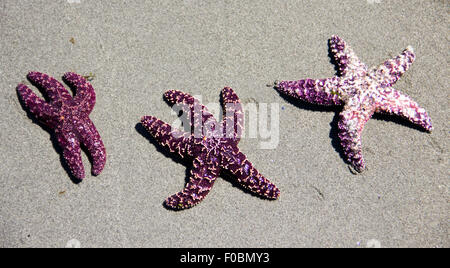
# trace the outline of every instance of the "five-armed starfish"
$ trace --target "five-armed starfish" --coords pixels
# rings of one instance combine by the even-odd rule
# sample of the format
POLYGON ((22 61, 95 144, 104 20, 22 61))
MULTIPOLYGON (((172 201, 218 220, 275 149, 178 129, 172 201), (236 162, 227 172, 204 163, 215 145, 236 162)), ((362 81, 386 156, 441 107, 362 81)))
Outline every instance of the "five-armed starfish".
POLYGON ((82 162, 80 146, 80 142, 84 144, 91 155, 93 163, 92 172, 96 176, 103 170, 106 160, 106 152, 100 136, 91 120, 89 119, 89 115, 95 104, 96 97, 92 85, 86 81, 83 77, 74 73, 66 73, 63 78, 69 85, 76 89, 76 94, 73 98, 62 84, 55 79, 45 74, 37 72, 30 72, 27 77, 31 82, 44 90, 49 98, 51 103, 46 102, 35 94, 30 88, 23 84, 19 84, 17 89, 19 94, 25 105, 35 117, 45 125, 54 130, 58 143, 63 150, 63 156, 67 163, 74 177, 81 180, 85 177, 84 168, 82 162))
POLYGON ((191 173, 190 180, 183 191, 173 195, 165 200, 165 204, 174 209, 184 209, 194 206, 204 199, 211 189, 221 170, 228 170, 236 177, 238 182, 245 188, 256 194, 269 199, 276 199, 280 193, 277 187, 259 173, 246 158, 237 146, 243 127, 244 114, 238 97, 231 88, 225 87, 222 92, 224 120, 219 125, 211 113, 196 99, 190 95, 180 91, 172 90, 167 91, 164 96, 168 103, 172 105, 178 104, 183 107, 183 111, 187 113, 191 128, 191 133, 173 129, 166 123, 151 116, 142 117, 141 122, 158 143, 169 148, 171 152, 177 152, 182 158, 187 157, 193 158, 193 166, 191 173))
POLYGON ((392 86, 410 66, 415 58, 412 47, 408 46, 399 56, 386 61, 379 67, 370 69, 360 61, 351 48, 339 36, 333 36, 330 40, 330 47, 339 68, 340 77, 335 77, 324 79, 307 79, 295 81, 275 81, 275 88, 280 92, 311 103, 325 105, 344 105, 338 125, 339 129, 339 137, 347 159, 357 172, 361 172, 366 168, 362 153, 361 134, 365 124, 375 112, 395 114, 405 118, 411 122, 420 126, 428 131, 432 130, 431 120, 426 111, 408 96, 396 90, 392 86))

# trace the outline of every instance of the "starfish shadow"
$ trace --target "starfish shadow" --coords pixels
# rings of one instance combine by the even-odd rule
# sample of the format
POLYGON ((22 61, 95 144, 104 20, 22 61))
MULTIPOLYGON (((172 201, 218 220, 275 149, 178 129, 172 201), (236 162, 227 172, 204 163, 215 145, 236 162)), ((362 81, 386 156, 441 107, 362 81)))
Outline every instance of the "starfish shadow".
POLYGON ((279 95, 286 101, 292 105, 298 108, 311 111, 318 112, 334 112, 335 115, 330 123, 331 130, 330 131, 329 136, 331 139, 331 144, 335 151, 339 153, 340 157, 348 164, 350 164, 350 162, 346 160, 345 154, 343 149, 340 144, 340 140, 338 134, 338 128, 339 114, 343 108, 340 106, 325 106, 309 103, 295 98, 288 95, 285 95, 279 92, 279 95))
POLYGON ((427 130, 401 117, 396 115, 392 115, 383 113, 377 113, 373 115, 372 118, 377 120, 389 122, 393 122, 397 124, 417 130, 425 133, 429 133, 427 130))
POLYGON ((157 151, 165 156, 165 157, 170 158, 175 162, 179 164, 181 164, 187 167, 191 166, 192 160, 192 159, 187 158, 183 158, 177 154, 172 153, 164 147, 158 143, 154 137, 150 135, 143 125, 139 122, 135 126, 136 131, 148 140, 149 140, 150 143, 154 145, 157 151))
POLYGON ((338 123, 340 118, 339 114, 340 110, 335 113, 335 114, 332 121, 330 123, 330 129, 329 136, 331 140, 331 144, 332 146, 339 155, 344 161, 345 164, 351 165, 351 161, 348 161, 343 148, 340 143, 340 139, 338 135, 339 133, 338 123))

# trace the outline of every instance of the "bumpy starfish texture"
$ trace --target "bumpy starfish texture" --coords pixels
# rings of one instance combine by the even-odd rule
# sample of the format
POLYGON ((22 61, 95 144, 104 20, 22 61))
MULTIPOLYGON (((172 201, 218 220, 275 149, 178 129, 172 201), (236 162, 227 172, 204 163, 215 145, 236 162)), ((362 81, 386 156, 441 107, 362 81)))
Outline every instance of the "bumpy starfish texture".
POLYGON ((343 110, 340 114, 338 125, 339 129, 339 137, 346 157, 356 171, 362 172, 366 167, 362 152, 361 135, 365 124, 375 112, 394 114, 402 117, 430 132, 432 128, 431 120, 426 111, 408 96, 398 91, 392 87, 413 62, 415 57, 412 47, 408 46, 401 54, 394 58, 386 61, 379 67, 368 68, 365 64, 360 61, 351 48, 345 41, 337 36, 333 36, 330 40, 330 47, 338 66, 340 75, 335 77, 323 79, 306 79, 295 81, 275 81, 275 87, 279 92, 310 103, 325 105, 344 105, 343 110))
POLYGON ((259 173, 237 146, 243 129, 244 114, 238 97, 231 88, 226 87, 222 90, 223 108, 223 119, 220 125, 215 119, 213 115, 196 99, 190 95, 180 91, 172 90, 167 91, 164 96, 168 103, 172 105, 180 105, 190 121, 191 133, 174 129, 169 125, 152 116, 144 116, 141 120, 142 124, 159 144, 178 154, 183 158, 187 157, 193 160, 193 167, 191 171, 190 180, 182 191, 167 198, 164 203, 169 207, 175 209, 184 209, 192 207, 204 199, 211 189, 216 179, 220 174, 221 170, 228 170, 235 176, 239 184, 250 191, 262 197, 270 199, 276 199, 280 193, 277 187, 259 173))
POLYGON ((62 154, 70 169, 74 177, 81 180, 85 177, 84 167, 82 163, 80 143, 85 145, 92 158, 93 164, 92 173, 97 176, 103 169, 106 162, 106 153, 104 145, 98 132, 89 117, 90 113, 94 107, 96 98, 94 90, 91 84, 87 82, 85 78, 75 73, 67 73, 62 77, 66 82, 76 90, 76 94, 73 98, 63 85, 55 79, 45 74, 37 72, 30 72, 27 77, 35 85, 43 89, 49 98, 50 102, 46 102, 35 94, 30 88, 23 84, 18 85, 17 90, 24 104, 35 117, 45 125, 54 130, 55 135, 58 143, 63 150, 62 154))

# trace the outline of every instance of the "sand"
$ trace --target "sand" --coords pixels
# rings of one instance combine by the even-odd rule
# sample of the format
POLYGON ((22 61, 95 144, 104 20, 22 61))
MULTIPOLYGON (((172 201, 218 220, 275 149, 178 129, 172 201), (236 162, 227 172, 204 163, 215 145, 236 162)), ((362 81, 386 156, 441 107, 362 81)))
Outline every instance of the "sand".
POLYGON ((449 247, 449 135, 448 1, 364 1, 284 1, 203 1, 90 1, 86 0, 34 1, 3 0, 0 4, 0 93, 1 120, 0 144, 0 246, 7 247, 181 247, 449 247), (278 104, 279 120, 279 143, 272 149, 260 149, 263 138, 243 138, 240 147, 257 169, 281 189, 281 197, 275 201, 264 200, 243 191, 229 180, 218 178, 212 190, 205 200, 192 209, 176 212, 167 209, 162 205, 165 198, 183 188, 186 177, 186 166, 161 153, 137 127, 141 115, 154 115, 172 124, 176 118, 161 97, 167 89, 179 89, 202 97, 204 104, 218 103, 220 90, 226 86, 232 87, 244 103, 278 104), (369 171, 353 176, 342 157, 336 135, 338 110, 289 102, 267 85, 277 79, 325 78, 335 75, 335 67, 330 61, 327 41, 334 33, 346 40, 365 63, 372 66, 398 54, 409 45, 414 47, 417 57, 415 63, 395 87, 410 96, 426 109, 433 120, 434 130, 432 134, 421 131, 392 117, 377 117, 369 121, 363 134, 364 154, 369 171), (86 75, 91 73, 96 76, 91 82, 97 93, 97 102, 91 116, 106 145, 108 160, 104 170, 97 178, 89 173, 91 166, 85 153, 83 159, 87 175, 82 183, 74 184, 61 163, 60 155, 53 145, 50 133, 31 120, 20 104, 15 89, 31 70, 43 72, 60 79, 65 72, 72 71, 86 75))

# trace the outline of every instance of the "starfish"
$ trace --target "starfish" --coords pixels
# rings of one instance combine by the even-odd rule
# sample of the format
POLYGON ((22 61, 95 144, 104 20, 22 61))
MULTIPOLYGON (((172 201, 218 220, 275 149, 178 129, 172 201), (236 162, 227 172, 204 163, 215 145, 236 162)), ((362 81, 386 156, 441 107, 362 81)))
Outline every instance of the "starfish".
POLYGON ((85 78, 75 73, 66 73, 63 77, 67 84, 76 89, 76 95, 73 97, 59 81, 45 74, 37 72, 30 72, 27 77, 35 85, 43 89, 51 102, 46 102, 35 94, 30 88, 23 84, 18 85, 17 90, 24 104, 29 110, 38 120, 51 129, 53 129, 58 143, 63 150, 62 154, 70 169, 72 174, 76 179, 81 180, 85 177, 84 167, 82 163, 80 143, 85 145, 92 158, 93 163, 92 172, 96 176, 103 170, 106 160, 106 153, 104 145, 98 132, 89 117, 89 115, 94 107, 96 98, 94 90, 91 84, 87 82, 85 78))
POLYGON ((275 87, 279 92, 310 103, 322 105, 337 106, 344 106, 340 114, 338 125, 340 142, 347 160, 357 172, 362 172, 366 167, 362 153, 361 134, 366 123, 374 113, 385 113, 398 115, 421 127, 430 132, 432 128, 431 120, 426 111, 408 96, 392 87, 395 82, 408 70, 416 57, 410 45, 398 56, 384 62, 381 66, 369 68, 357 58, 351 47, 347 45, 345 41, 334 34, 330 40, 330 48, 339 69, 339 76, 323 79, 306 79, 295 81, 275 81, 275 87))
POLYGON ((223 120, 219 125, 212 114, 196 99, 190 95, 176 90, 165 91, 164 97, 170 105, 180 105, 190 120, 191 132, 187 132, 175 129, 162 121, 152 116, 145 116, 141 118, 141 123, 156 140, 161 145, 168 148, 172 152, 176 152, 183 158, 187 157, 193 160, 193 166, 191 170, 190 179, 182 191, 167 198, 164 203, 169 207, 176 210, 189 208, 197 204, 204 199, 211 189, 216 179, 220 174, 221 170, 226 170, 232 173, 244 188, 262 197, 270 199, 276 199, 280 192, 277 187, 259 173, 247 159, 245 155, 240 151, 237 145, 240 139, 243 128, 244 113, 238 97, 231 88, 226 87, 222 91, 223 120))

